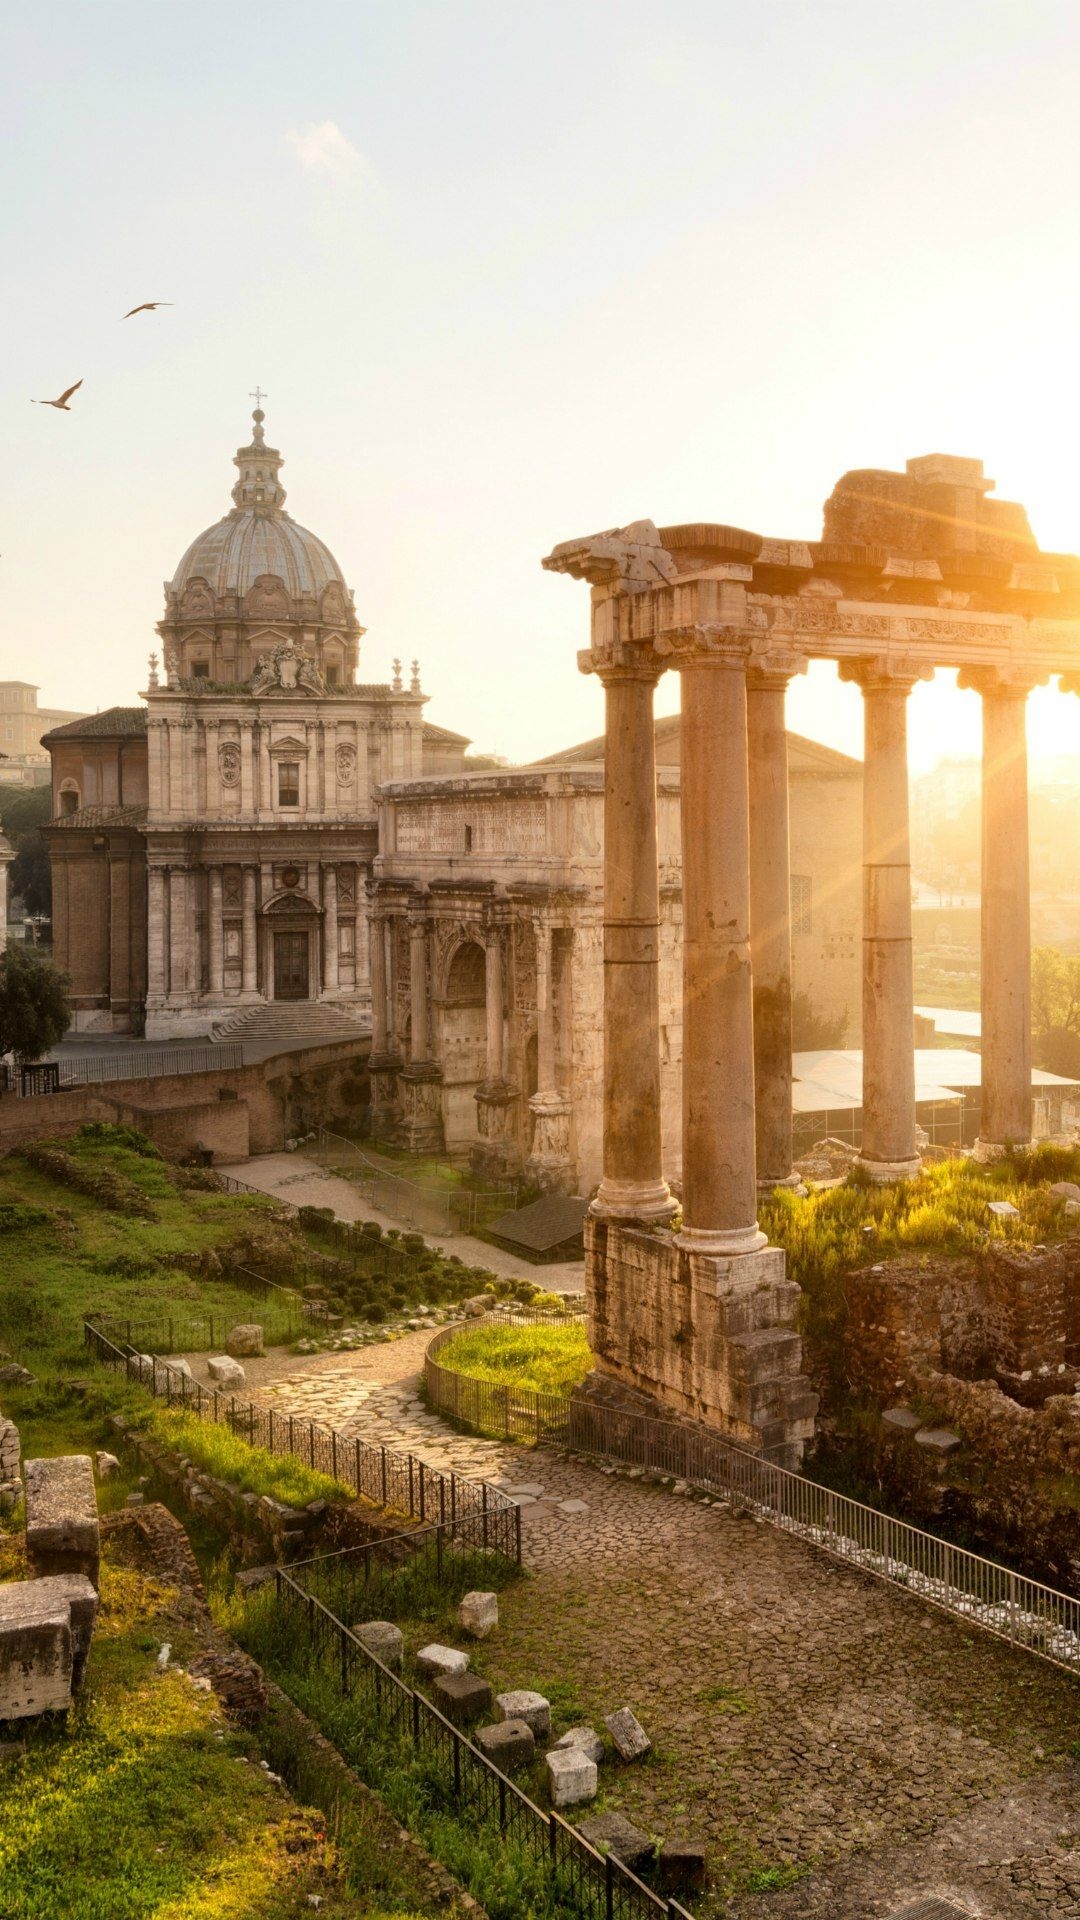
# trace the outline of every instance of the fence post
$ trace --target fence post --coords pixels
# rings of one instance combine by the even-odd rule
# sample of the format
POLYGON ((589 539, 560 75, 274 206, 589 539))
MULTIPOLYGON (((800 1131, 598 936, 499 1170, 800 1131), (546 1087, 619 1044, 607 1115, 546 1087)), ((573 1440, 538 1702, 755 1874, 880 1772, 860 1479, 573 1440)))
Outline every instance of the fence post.
POLYGON ((361 1443, 358 1435, 355 1439, 355 1485, 358 1496, 361 1491, 361 1443))
POLYGON ((436 1545, 437 1577, 441 1582, 442 1574, 443 1550, 443 1531, 441 1526, 436 1529, 436 1545))
POLYGON ((414 1516, 416 1511, 414 1489, 414 1457, 409 1453, 408 1458, 409 1492, 409 1514, 414 1516))
POLYGON ((425 1479, 425 1466, 422 1458, 419 1462, 419 1518, 422 1523, 426 1520, 425 1479))
POLYGON ((309 1421, 309 1463, 312 1469, 314 1469, 315 1460, 314 1439, 314 1429, 313 1422, 309 1421))
POLYGON ((331 1428, 332 1448, 332 1477, 336 1480, 338 1476, 337 1443, 337 1432, 336 1428, 331 1428))
POLYGON ((382 1505, 386 1507, 388 1496, 387 1463, 387 1451, 384 1443, 381 1447, 381 1485, 382 1505))
POLYGON ((515 1505, 514 1516, 516 1563, 520 1566, 522 1562, 521 1529, 521 1505, 515 1505))
POLYGON ((460 1798, 461 1791, 460 1736, 455 1732, 453 1747, 453 1789, 455 1798, 460 1798))
POLYGON ((412 1711, 412 1725, 414 1744, 419 1748, 420 1740, 420 1696, 414 1689, 411 1693, 412 1711))
POLYGON ((482 1484, 482 1543, 486 1552, 488 1546, 488 1486, 486 1479, 482 1484))
POLYGON ((606 1920, 613 1920, 614 1908, 614 1861, 610 1852, 605 1857, 605 1906, 606 1920))

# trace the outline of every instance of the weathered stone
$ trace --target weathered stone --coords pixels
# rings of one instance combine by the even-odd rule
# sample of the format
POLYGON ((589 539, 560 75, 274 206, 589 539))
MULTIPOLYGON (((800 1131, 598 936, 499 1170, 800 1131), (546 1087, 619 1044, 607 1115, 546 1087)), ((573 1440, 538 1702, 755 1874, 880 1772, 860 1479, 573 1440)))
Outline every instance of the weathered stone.
POLYGON ((1049 1189, 1050 1195, 1061 1200, 1080 1202, 1080 1184, 1068 1181, 1060 1181, 1052 1184, 1049 1189))
POLYGON ((179 1373, 189 1380, 194 1378, 189 1362, 183 1356, 169 1356, 158 1361, 159 1372, 165 1369, 165 1375, 179 1373))
POLYGON ((582 1751, 598 1765, 603 1761, 605 1748, 600 1737, 591 1727, 581 1725, 569 1729, 555 1744, 555 1751, 568 1749, 582 1751))
POLYGON ((86 1454, 25 1461, 24 1476, 26 1507, 26 1550, 30 1573, 41 1577, 68 1573, 83 1574, 97 1587, 99 1574, 99 1528, 92 1463, 86 1454))
POLYGON ((61 1574, 25 1581, 0 1583, 0 1637, 13 1625, 30 1617, 35 1610, 51 1615, 67 1611, 71 1637, 71 1693, 77 1693, 82 1684, 98 1607, 98 1596, 90 1580, 83 1574, 61 1574))
POLYGON ((908 1407, 899 1406, 886 1409, 882 1415, 882 1422, 884 1426, 906 1433, 917 1432, 923 1424, 921 1418, 908 1407))
POLYGON ((908 1902, 888 1916, 888 1920, 972 1920, 968 1910, 951 1901, 934 1896, 908 1902))
POLYGON ((120 1463, 116 1455, 104 1450, 98 1450, 95 1455, 95 1465, 98 1479, 103 1480, 115 1476, 120 1470, 120 1463))
POLYGON ((625 1708, 605 1717, 604 1723, 621 1758, 628 1761, 641 1757, 650 1750, 651 1743, 637 1719, 629 1709, 625 1708))
POLYGON ((583 1751, 571 1749, 558 1749, 548 1753, 545 1758, 548 1789, 553 1807, 559 1808, 584 1802, 595 1798, 598 1788, 597 1766, 583 1751))
POLYGON ((233 1327, 227 1336, 226 1345, 227 1354, 235 1358, 249 1358, 260 1357, 263 1352, 263 1329, 258 1323, 242 1323, 233 1327))
POLYGON ((235 1584, 238 1590, 245 1595, 274 1580, 275 1576, 275 1566, 268 1564, 240 1570, 235 1577, 235 1584))
POLYGON ((145 1495, 141 1492, 138 1491, 129 1493, 124 1504, 130 1508, 135 1508, 142 1507, 145 1502, 145 1495))
POLYGON ((546 1739, 550 1732, 550 1704, 545 1697, 536 1692, 528 1690, 514 1690, 498 1694, 495 1703, 500 1720, 521 1719, 528 1725, 537 1739, 546 1739))
POLYGON ((0 1366, 0 1385, 7 1385, 30 1384, 33 1379, 32 1374, 24 1367, 16 1363, 6 1363, 0 1366))
POLYGON ((479 1317, 487 1313, 494 1303, 492 1296, 482 1293, 465 1299, 461 1304, 463 1313, 471 1317, 479 1317))
POLYGON ((994 1216, 1000 1218, 1020 1218, 1020 1210, 1011 1203, 1003 1200, 987 1202, 987 1210, 994 1216))
POLYGON ((598 1852, 612 1855, 638 1875, 651 1864, 655 1853, 655 1844, 646 1833, 636 1826, 620 1811, 612 1811, 595 1815, 579 1824, 578 1831, 598 1852))
POLYGON ((960 1447, 962 1443, 958 1435, 946 1429, 924 1427, 914 1435, 916 1444, 933 1453, 945 1455, 960 1447))
POLYGON ((481 1719, 490 1712, 492 1703, 492 1686, 479 1676, 468 1672, 442 1674, 434 1680, 432 1689, 436 1704, 455 1725, 464 1726, 481 1719))
POLYGON ((19 1475, 21 1454, 21 1445, 19 1432, 15 1422, 0 1415, 0 1481, 12 1481, 17 1479, 19 1475))
POLYGON ((494 1592, 472 1591, 464 1595, 458 1607, 457 1616, 458 1625, 473 1638, 484 1639, 498 1623, 498 1599, 494 1592))
POLYGON ((673 1895, 692 1893, 704 1889, 707 1876, 707 1858, 705 1848, 697 1842, 670 1840, 661 1845, 658 1862, 658 1873, 660 1888, 663 1893, 673 1895))
POLYGON ((451 1674, 462 1674, 468 1670, 470 1657, 467 1653, 444 1646, 438 1643, 431 1643, 416 1653, 415 1662, 417 1671, 424 1677, 433 1678, 451 1674))
POLYGON ((246 1384, 246 1376, 243 1367, 234 1359, 227 1355, 208 1356, 207 1367, 211 1380, 218 1386, 231 1389, 246 1384))
POLYGON ((512 1719, 481 1728, 473 1735, 474 1742, 499 1771, 510 1775, 531 1765, 535 1752, 535 1740, 532 1731, 524 1721, 512 1719))
POLYGON ((73 1654, 70 1609, 65 1602, 33 1596, 34 1582, 20 1582, 25 1594, 20 1611, 9 1616, 0 1626, 0 1721, 32 1717, 51 1711, 66 1711, 71 1705, 73 1654))
POLYGON ((399 1670, 402 1666, 404 1650, 404 1640, 401 1630, 391 1622, 381 1621, 370 1621, 354 1624, 353 1631, 359 1642, 385 1666, 393 1670, 399 1670))

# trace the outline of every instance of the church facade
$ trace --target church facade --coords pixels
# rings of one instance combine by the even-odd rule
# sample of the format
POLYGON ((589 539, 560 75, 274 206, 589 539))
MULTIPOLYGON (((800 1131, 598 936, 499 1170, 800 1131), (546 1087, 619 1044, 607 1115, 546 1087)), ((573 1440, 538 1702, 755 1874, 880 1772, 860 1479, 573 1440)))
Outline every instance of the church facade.
POLYGON ((164 670, 153 655, 143 707, 119 708, 56 728, 43 739, 52 756, 54 816, 47 832, 54 875, 54 956, 72 977, 76 1028, 175 1038, 217 1032, 264 1002, 322 1003, 365 1021, 371 1005, 365 893, 377 848, 376 786, 462 763, 466 739, 426 724, 417 666, 405 685, 397 662, 390 685, 356 683, 361 627, 341 569, 323 542, 285 513, 281 453, 265 444, 263 411, 256 408, 251 442, 237 451, 233 509, 191 543, 166 589, 161 635, 164 670))

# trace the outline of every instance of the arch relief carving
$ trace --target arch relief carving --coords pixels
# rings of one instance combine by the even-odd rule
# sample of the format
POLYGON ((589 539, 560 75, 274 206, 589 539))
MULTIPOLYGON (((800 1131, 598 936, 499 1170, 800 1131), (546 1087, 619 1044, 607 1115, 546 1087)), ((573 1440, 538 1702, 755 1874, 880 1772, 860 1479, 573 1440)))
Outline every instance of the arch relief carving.
POLYGON ((234 787, 239 784, 241 773, 241 750, 238 742, 228 741, 220 745, 218 754, 220 779, 223 786, 234 787))

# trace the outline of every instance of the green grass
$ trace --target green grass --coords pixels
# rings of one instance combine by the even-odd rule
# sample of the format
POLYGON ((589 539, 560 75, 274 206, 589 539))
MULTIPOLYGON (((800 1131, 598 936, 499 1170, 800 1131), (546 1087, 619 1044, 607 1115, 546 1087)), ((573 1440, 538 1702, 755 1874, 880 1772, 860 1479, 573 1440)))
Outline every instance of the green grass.
POLYGON ((525 1325, 519 1326, 483 1326, 456 1334, 441 1350, 437 1358, 442 1366, 494 1384, 552 1394, 568 1394, 588 1373, 594 1363, 583 1325, 577 1323, 564 1326, 525 1325))
POLYGON ((154 1406, 145 1429, 175 1454, 188 1457, 194 1465, 245 1492, 269 1497, 299 1508, 314 1500, 351 1501, 354 1496, 347 1486, 291 1457, 280 1457, 259 1446, 253 1446, 227 1426, 202 1420, 195 1415, 154 1406))

